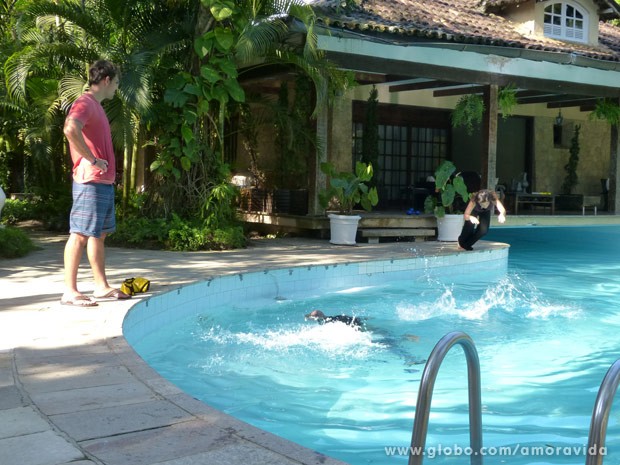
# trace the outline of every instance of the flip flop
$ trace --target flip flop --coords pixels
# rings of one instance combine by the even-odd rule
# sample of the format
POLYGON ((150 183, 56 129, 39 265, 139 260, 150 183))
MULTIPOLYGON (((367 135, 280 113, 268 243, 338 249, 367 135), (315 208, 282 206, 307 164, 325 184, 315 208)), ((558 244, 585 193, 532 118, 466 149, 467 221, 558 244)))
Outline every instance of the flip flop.
POLYGON ((91 307, 98 306, 97 302, 96 302, 89 297, 83 295, 79 295, 68 299, 61 299, 61 305, 69 306, 84 307, 91 307))
POLYGON ((118 289, 113 289, 103 295, 97 295, 93 294, 93 298, 100 300, 106 299, 107 300, 124 300, 132 298, 131 297, 131 296, 126 294, 120 290, 118 289))

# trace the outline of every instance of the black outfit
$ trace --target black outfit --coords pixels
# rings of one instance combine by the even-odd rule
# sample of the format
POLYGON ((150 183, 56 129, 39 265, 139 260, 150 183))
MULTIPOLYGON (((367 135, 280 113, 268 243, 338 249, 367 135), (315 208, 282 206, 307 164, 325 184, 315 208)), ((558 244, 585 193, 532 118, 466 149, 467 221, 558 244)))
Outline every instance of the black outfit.
POLYGON ((496 193, 488 190, 489 205, 485 208, 479 204, 477 195, 474 196, 473 200, 475 204, 470 216, 474 216, 478 218, 480 224, 476 225, 469 221, 470 220, 465 221, 460 235, 458 239, 460 247, 466 250, 473 250, 473 245, 480 239, 486 235, 490 227, 491 213, 494 209, 497 198, 496 193))
POLYGON ((332 322, 341 322, 349 326, 364 327, 365 325, 364 321, 358 318, 347 315, 335 315, 333 316, 326 316, 322 319, 317 320, 322 324, 332 322))

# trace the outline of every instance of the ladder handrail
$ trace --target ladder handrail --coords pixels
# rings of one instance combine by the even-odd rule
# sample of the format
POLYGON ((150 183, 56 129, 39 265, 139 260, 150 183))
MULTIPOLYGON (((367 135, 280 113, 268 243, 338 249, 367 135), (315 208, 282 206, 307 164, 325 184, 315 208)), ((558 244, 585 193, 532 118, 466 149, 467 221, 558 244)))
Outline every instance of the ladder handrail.
POLYGON ((482 427, 481 404, 481 389, 480 368, 478 354, 473 341, 466 333, 455 331, 447 334, 437 343, 430 355, 423 372, 419 389, 412 435, 409 461, 409 465, 422 465, 426 440, 432 395, 435 381, 441 364, 445 356, 454 345, 458 344, 462 346, 466 356, 468 372, 470 441, 471 452, 470 459, 471 465, 482 465, 482 427), (413 451, 420 451, 414 455, 413 451))
POLYGON ((602 465, 604 457, 603 453, 606 439, 606 432, 609 415, 617 389, 620 383, 620 358, 610 366, 600 386, 594 406, 591 420, 586 457, 586 465, 602 465), (590 454, 592 450, 595 454, 590 454))

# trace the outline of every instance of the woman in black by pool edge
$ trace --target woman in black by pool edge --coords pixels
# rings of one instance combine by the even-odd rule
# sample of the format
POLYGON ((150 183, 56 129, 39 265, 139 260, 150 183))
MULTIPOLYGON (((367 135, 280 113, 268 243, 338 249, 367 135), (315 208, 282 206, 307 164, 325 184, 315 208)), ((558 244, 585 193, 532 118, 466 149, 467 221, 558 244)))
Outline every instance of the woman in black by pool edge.
POLYGON ((473 250, 473 246, 476 242, 487 234, 490 225, 491 213, 495 207, 499 212, 498 221, 504 224, 506 211, 494 190, 483 189, 473 194, 466 208, 464 215, 464 224, 460 235, 458 239, 459 247, 469 251, 473 250))

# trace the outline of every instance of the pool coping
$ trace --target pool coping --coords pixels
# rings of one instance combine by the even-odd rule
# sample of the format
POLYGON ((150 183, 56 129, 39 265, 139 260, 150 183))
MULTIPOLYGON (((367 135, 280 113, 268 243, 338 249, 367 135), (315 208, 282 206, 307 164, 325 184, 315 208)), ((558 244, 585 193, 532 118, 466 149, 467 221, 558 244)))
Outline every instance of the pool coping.
MULTIPOLYGON (((305 239, 283 239, 256 242, 252 247, 238 251, 179 253, 109 248, 107 260, 109 280, 117 283, 130 275, 150 278, 153 284, 149 295, 126 302, 103 302, 95 310, 60 306, 58 302, 62 288, 62 253, 64 237, 39 237, 42 249, 18 261, 0 262, 0 282, 5 296, 0 311, 0 426, 0 464, 41 465, 67 463, 113 465, 218 463, 227 464, 241 461, 245 464, 320 464, 335 465, 344 463, 258 429, 208 406, 184 393, 156 373, 133 351, 122 334, 121 327, 127 311, 140 301, 214 276, 243 273, 257 270, 328 264, 410 259, 413 254, 420 257, 457 256, 465 262, 492 250, 505 250, 507 245, 482 241, 474 252, 459 252, 453 243, 425 242, 416 243, 361 244, 355 247, 334 246, 325 241, 305 239)), ((88 283, 90 270, 84 265, 80 271, 80 282, 88 283)))

